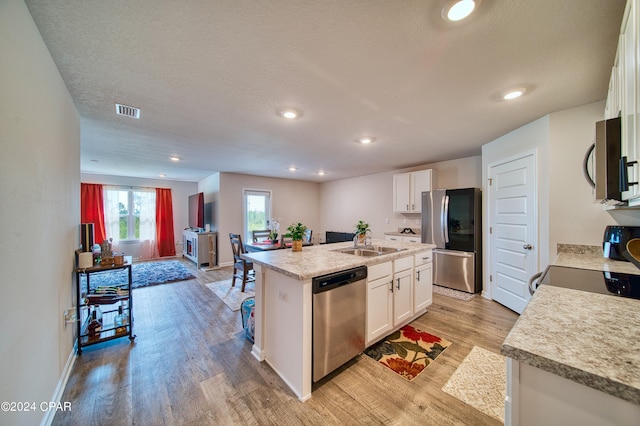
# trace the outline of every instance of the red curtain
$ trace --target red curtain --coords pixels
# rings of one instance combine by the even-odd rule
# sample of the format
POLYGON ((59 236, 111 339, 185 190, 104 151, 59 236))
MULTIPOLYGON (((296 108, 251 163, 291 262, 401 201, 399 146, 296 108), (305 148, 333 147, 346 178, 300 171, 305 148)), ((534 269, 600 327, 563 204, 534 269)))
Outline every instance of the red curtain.
POLYGON ((159 255, 160 257, 169 256, 175 256, 174 234, 173 221, 172 202, 171 189, 156 188, 156 232, 159 255))
POLYGON ((95 184, 81 183, 81 223, 94 223, 94 243, 99 244, 103 242, 106 238, 104 215, 103 192, 103 184, 95 184))

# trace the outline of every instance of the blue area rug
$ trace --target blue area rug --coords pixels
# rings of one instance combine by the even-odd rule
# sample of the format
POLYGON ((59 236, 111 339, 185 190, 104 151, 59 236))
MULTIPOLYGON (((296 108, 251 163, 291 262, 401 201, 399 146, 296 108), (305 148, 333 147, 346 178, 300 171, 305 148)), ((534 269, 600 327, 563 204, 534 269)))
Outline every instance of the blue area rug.
MULTIPOLYGON (((166 261, 135 263, 132 266, 132 288, 137 288, 192 279, 196 277, 179 261, 173 260, 171 261, 166 261)), ((128 273, 126 269, 123 270, 110 271, 95 273, 91 274, 91 286, 93 290, 98 286, 110 286, 122 284, 126 284, 128 279, 128 273)), ((82 274, 81 283, 86 289, 86 278, 82 274)))

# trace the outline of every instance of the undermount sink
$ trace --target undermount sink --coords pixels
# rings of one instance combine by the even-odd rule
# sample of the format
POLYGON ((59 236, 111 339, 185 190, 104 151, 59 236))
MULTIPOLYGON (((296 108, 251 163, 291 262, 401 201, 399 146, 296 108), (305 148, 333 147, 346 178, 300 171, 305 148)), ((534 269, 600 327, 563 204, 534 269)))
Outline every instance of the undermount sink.
POLYGON ((348 254, 365 257, 369 257, 378 256, 385 254, 393 253, 405 250, 407 249, 402 248, 396 248, 380 246, 368 246, 365 248, 353 248, 339 249, 334 251, 343 253, 348 254))

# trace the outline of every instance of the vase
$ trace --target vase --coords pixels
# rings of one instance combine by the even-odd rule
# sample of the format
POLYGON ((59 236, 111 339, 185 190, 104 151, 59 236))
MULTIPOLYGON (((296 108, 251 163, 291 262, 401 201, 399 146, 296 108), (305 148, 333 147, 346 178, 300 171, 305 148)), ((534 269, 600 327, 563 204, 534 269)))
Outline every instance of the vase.
POLYGON ((302 240, 293 240, 292 243, 292 251, 295 252, 301 252, 302 250, 302 240))

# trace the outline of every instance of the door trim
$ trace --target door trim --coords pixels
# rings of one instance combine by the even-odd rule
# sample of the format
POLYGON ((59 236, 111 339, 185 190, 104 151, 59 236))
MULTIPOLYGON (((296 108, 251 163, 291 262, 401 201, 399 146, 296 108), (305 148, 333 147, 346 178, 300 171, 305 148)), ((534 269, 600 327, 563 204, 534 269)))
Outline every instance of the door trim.
POLYGON ((484 250, 483 296, 488 299, 493 300, 492 293, 494 284, 489 278, 494 275, 492 257, 493 247, 494 243, 492 235, 489 231, 492 223, 492 210, 490 201, 492 196, 493 188, 489 183, 492 168, 514 161, 533 156, 534 167, 536 176, 534 182, 533 201, 534 207, 533 211, 534 217, 533 223, 534 247, 537 247, 534 261, 536 272, 539 268, 541 251, 539 245, 540 240, 539 229, 540 214, 539 197, 539 186, 540 166, 538 160, 538 148, 533 148, 487 164, 487 182, 485 182, 487 190, 483 192, 483 205, 486 206, 486 214, 483 218, 484 226, 483 236, 486 243, 484 250))

